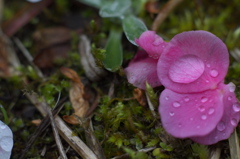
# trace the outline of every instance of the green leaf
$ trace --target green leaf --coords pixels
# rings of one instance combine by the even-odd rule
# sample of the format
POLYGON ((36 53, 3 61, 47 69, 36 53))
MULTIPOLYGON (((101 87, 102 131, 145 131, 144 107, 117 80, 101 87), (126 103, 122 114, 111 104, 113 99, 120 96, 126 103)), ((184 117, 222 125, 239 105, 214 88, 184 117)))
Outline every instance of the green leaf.
POLYGON ((124 18, 122 22, 123 26, 123 29, 126 36, 129 41, 133 44, 137 46, 139 46, 135 43, 135 39, 140 37, 140 35, 144 32, 148 30, 144 23, 138 18, 132 15, 130 16, 128 16, 124 18))
POLYGON ((122 63, 123 55, 123 53, 121 43, 121 38, 122 32, 115 30, 111 30, 110 35, 107 42, 105 50, 106 50, 105 57, 104 62, 103 60, 104 67, 108 70, 113 72, 117 71, 120 67, 122 63))
POLYGON ((101 4, 101 0, 77 0, 80 1, 80 2, 85 4, 96 8, 100 8, 101 4))
POLYGON ((126 12, 130 7, 131 5, 131 1, 129 0, 113 0, 115 1, 110 1, 106 2, 101 5, 101 8, 99 13, 101 17, 107 18, 112 17, 123 17, 126 12))

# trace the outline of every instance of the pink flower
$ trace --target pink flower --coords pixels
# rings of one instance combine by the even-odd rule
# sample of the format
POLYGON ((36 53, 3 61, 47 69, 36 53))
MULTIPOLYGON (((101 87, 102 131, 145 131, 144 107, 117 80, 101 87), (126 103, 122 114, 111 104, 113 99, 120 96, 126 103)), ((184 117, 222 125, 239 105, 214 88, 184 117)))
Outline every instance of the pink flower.
POLYGON ((181 33, 173 37, 171 41, 167 43, 161 38, 151 31, 146 31, 135 42, 147 52, 139 51, 133 60, 129 64, 125 71, 129 82, 138 87, 144 89, 146 80, 153 87, 162 85, 166 88, 161 94, 159 99, 160 101, 159 111, 162 123, 167 132, 173 136, 179 138, 189 138, 198 143, 209 145, 228 138, 231 134, 239 122, 240 118, 240 105, 234 93, 235 85, 231 83, 226 85, 222 82, 227 73, 229 62, 229 55, 226 46, 221 40, 211 33, 204 31, 190 31, 181 33), (146 72, 144 68, 148 68, 146 72))

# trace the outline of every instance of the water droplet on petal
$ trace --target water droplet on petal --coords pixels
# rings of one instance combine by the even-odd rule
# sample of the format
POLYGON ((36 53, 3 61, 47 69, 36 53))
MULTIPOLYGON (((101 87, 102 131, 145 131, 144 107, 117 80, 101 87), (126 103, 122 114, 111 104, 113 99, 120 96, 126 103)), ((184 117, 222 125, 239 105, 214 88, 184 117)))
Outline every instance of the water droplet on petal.
POLYGON ((213 108, 209 108, 208 113, 210 115, 214 113, 215 111, 215 109, 213 108))
POLYGON ((170 116, 174 116, 176 114, 174 112, 170 112, 169 114, 170 116))
POLYGON ((221 131, 225 130, 226 126, 225 128, 225 123, 221 121, 222 122, 218 123, 217 128, 220 132, 221 131))
POLYGON ((182 124, 180 123, 179 122, 178 127, 182 127, 182 124))
POLYGON ((201 126, 197 126, 197 129, 201 128, 199 127, 201 126))
POLYGON ((232 98, 230 95, 228 98, 229 101, 233 99, 232 98))
POLYGON ((234 117, 232 120, 231 118, 231 123, 233 126, 237 126, 237 124, 238 124, 236 119, 234 117))
POLYGON ((207 83, 209 83, 209 80, 204 81, 207 83))
POLYGON ((154 59, 158 59, 159 57, 159 55, 157 54, 155 54, 151 57, 154 59))
POLYGON ((188 96, 187 98, 186 96, 184 99, 185 102, 188 102, 189 100, 188 96))
POLYGON ((206 120, 207 119, 207 115, 203 115, 202 114, 201 119, 206 120))
POLYGON ((155 46, 156 46, 160 45, 163 41, 160 37, 156 36, 158 37, 155 37, 155 39, 153 43, 151 43, 155 46))
POLYGON ((198 108, 198 109, 200 112, 204 112, 205 111, 205 107, 202 105, 201 104, 198 108))
POLYGON ((169 97, 167 96, 166 95, 165 100, 169 100, 169 97))
POLYGON ((202 103, 204 103, 208 101, 208 98, 204 97, 202 97, 201 100, 202 103))
POLYGON ((190 121, 193 121, 193 118, 190 118, 190 121))
POLYGON ((219 73, 218 72, 217 70, 213 69, 210 71, 210 75, 213 77, 217 77, 219 73))
POLYGON ((209 68, 211 65, 210 64, 206 64, 207 67, 209 68))
POLYGON ((230 85, 229 87, 229 91, 232 92, 234 92, 236 87, 235 85, 230 85))
POLYGON ((173 106, 177 108, 178 107, 180 107, 180 103, 179 102, 175 102, 174 101, 173 106))
POLYGON ((233 103, 233 109, 235 112, 239 112, 240 110, 240 104, 239 103, 235 103, 234 105, 233 103))

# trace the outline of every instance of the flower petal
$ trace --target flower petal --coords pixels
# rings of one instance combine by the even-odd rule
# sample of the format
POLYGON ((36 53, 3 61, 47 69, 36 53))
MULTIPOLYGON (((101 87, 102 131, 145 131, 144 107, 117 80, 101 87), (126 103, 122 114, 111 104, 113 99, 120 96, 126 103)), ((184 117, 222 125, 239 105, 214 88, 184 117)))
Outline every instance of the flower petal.
POLYGON ((173 136, 179 138, 186 138, 194 136, 203 136, 210 133, 216 126, 219 122, 222 117, 223 113, 223 105, 222 98, 223 96, 220 90, 211 90, 199 93, 185 94, 180 94, 173 91, 169 89, 165 89, 161 94, 160 99, 159 113, 160 113, 162 123, 167 132, 173 136))
POLYGON ((219 38, 212 34, 208 32, 204 31, 191 31, 187 32, 184 32, 177 35, 169 42, 166 48, 162 54, 158 62, 157 69, 159 78, 162 84, 167 88, 177 92, 186 93, 197 92, 204 91, 208 89, 215 89, 218 83, 223 80, 227 72, 229 63, 229 55, 227 49, 225 45, 219 38))
POLYGON ((142 33, 138 40, 137 38, 135 41, 135 42, 148 53, 149 56, 155 59, 158 59, 161 55, 161 54, 167 45, 167 43, 159 36, 153 31, 145 31, 146 32, 142 33))
POLYGON ((228 139, 235 128, 238 124, 240 119, 240 104, 237 99, 234 93, 234 90, 235 86, 233 83, 229 83, 228 85, 221 84, 223 85, 221 86, 224 92, 223 102, 224 104, 224 113, 222 118, 213 131, 209 134, 205 136, 199 137, 193 137, 191 138, 192 140, 201 144, 203 144, 208 145, 217 143, 218 141, 228 139))
POLYGON ((151 86, 152 87, 156 87, 161 85, 161 84, 158 78, 157 73, 156 67, 157 65, 157 60, 149 57, 147 53, 143 50, 139 50, 134 58, 132 59, 127 68, 124 69, 126 75, 129 83, 130 83, 139 88, 144 89, 145 89, 146 83, 147 81, 151 86))

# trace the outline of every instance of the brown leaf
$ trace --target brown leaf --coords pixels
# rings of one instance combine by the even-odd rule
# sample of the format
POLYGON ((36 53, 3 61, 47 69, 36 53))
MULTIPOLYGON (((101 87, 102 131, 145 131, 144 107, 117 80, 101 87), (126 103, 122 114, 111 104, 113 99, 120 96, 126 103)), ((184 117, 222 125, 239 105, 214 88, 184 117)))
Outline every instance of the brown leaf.
POLYGON ((68 116, 69 115, 64 115, 63 118, 63 120, 70 124, 74 125, 79 124, 78 120, 72 115, 68 116))
POLYGON ((135 88, 133 92, 133 94, 134 98, 138 101, 140 105, 145 106, 146 104, 146 99, 144 91, 138 88, 135 88))
POLYGON ((72 84, 69 92, 70 100, 72 104, 74 111, 73 115, 69 116, 65 116, 64 119, 66 122, 70 122, 70 124, 76 123, 77 121, 77 119, 72 119, 76 117, 72 116, 75 115, 81 118, 84 118, 89 108, 89 104, 87 100, 85 100, 84 96, 85 94, 84 90, 84 86, 81 81, 80 78, 75 71, 69 68, 62 67, 61 70, 62 73, 67 77, 72 80, 72 84))
POLYGON ((73 31, 67 28, 63 27, 53 27, 51 28, 46 28, 41 30, 37 30, 33 35, 34 40, 35 40, 38 47, 38 49, 43 49, 54 46, 55 45, 64 43, 70 41, 72 37, 72 33, 73 31))
POLYGON ((58 60, 63 60, 67 58, 67 54, 70 50, 71 48, 70 44, 61 44, 63 45, 59 45, 45 49, 40 52, 35 56, 33 61, 35 65, 39 67, 40 68, 48 68, 53 67, 55 62, 58 60))
POLYGON ((32 120, 31 123, 37 126, 41 123, 42 120, 40 119, 34 119, 36 120, 32 120))

